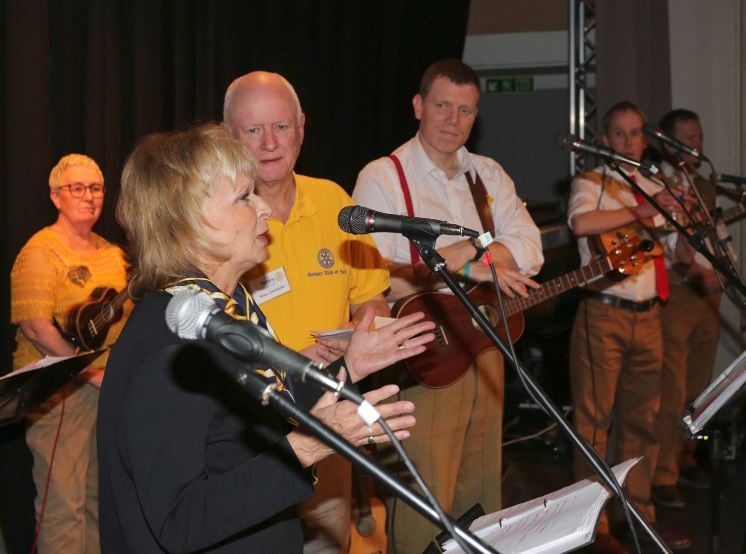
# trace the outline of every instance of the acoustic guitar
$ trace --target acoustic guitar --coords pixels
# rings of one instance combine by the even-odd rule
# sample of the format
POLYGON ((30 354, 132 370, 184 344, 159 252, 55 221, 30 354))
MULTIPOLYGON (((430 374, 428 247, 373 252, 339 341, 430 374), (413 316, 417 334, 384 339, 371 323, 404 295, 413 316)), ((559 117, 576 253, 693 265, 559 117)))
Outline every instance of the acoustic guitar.
MULTIPOLYGON (((610 255, 615 249, 628 242, 631 237, 642 237, 642 242, 649 240, 652 246, 646 257, 631 261, 617 274, 621 277, 637 274, 648 257, 663 255, 663 250, 660 244, 653 239, 647 227, 637 223, 628 224, 600 234, 592 238, 592 246, 595 250, 603 255, 610 255)), ((712 214, 715 221, 717 233, 727 235, 724 226, 742 217, 746 212, 746 206, 742 202, 724 211, 717 209, 712 214)), ((704 221, 704 216, 695 214, 700 223, 704 221)))
POLYGON ((55 325, 66 340, 82 350, 96 350, 103 344, 111 326, 123 317, 123 305, 129 296, 126 288, 119 293, 112 287, 98 287, 92 291, 89 299, 69 309, 63 326, 54 320, 55 325))
POLYGON ((353 465, 353 483, 355 498, 355 504, 352 514, 353 518, 350 534, 351 536, 349 554, 385 554, 387 547, 386 522, 386 512, 384 503, 373 494, 374 488, 372 477, 366 472, 353 465))
MULTIPOLYGON (((411 295, 396 302, 391 312, 396 318, 422 310, 436 323, 435 340, 425 345, 427 350, 419 355, 406 359, 404 363, 412 377, 421 384, 430 388, 443 388, 459 380, 481 352, 493 346, 493 342, 483 332, 454 295, 437 291, 427 291, 411 295)), ((654 247, 651 241, 641 241, 638 236, 628 233, 615 238, 615 245, 606 257, 597 259, 585 266, 542 284, 539 289, 530 289, 528 297, 503 298, 503 302, 510 335, 513 341, 518 340, 526 327, 522 312, 574 288, 588 283, 612 271, 625 275, 638 271, 638 267, 651 255, 647 251, 654 247)), ((501 321, 496 293, 484 284, 479 284, 467 293, 502 339, 507 338, 506 331, 501 321)))

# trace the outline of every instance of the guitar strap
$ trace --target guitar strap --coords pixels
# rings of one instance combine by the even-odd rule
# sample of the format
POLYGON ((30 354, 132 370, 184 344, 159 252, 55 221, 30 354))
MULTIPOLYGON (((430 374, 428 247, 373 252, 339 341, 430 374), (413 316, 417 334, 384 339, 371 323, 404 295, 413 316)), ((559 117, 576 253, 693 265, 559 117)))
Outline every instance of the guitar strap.
MULTIPOLYGON (((660 300, 663 302, 667 302, 669 295, 669 284, 665 260, 663 255, 653 256, 653 259, 655 272, 655 277, 656 291, 660 300)), ((633 194, 638 205, 642 204, 647 200, 637 190, 633 190, 633 194)), ((634 180, 634 176, 630 177, 634 180)))
MULTIPOLYGON (((392 154, 389 156, 394 163, 398 174, 401 189, 403 193, 408 217, 414 217, 413 205, 407 180, 400 161, 396 155, 392 154)), ((413 266, 417 264, 419 260, 419 253, 411 240, 409 243, 411 262, 413 266)))
MULTIPOLYGON (((468 171, 465 174, 478 215, 484 231, 494 232, 494 222, 490 208, 491 200, 483 183, 477 172, 475 170, 476 180, 474 180, 468 171)), ((396 168, 405 202, 408 217, 414 217, 413 205, 407 180, 400 161, 396 155, 392 154, 388 157, 390 157, 396 168)), ((419 260, 419 255, 414 245, 410 240, 410 254, 412 265, 415 265, 419 260)))
POLYGON ((474 180, 469 172, 466 172, 465 176, 469 185, 473 200, 479 216, 483 231, 492 233, 495 229, 492 213, 490 208, 491 200, 487 193, 486 188, 475 169, 476 180, 474 180))

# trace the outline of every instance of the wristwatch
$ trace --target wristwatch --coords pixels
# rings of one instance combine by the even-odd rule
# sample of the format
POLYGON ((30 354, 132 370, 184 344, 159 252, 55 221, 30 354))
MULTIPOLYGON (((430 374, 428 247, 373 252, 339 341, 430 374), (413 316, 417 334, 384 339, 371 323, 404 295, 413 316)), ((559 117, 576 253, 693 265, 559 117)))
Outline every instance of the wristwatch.
POLYGON ((488 247, 482 246, 482 245, 478 238, 471 238, 470 240, 472 244, 475 248, 476 252, 475 256, 470 260, 473 262, 479 261, 482 257, 484 253, 488 250, 488 247))

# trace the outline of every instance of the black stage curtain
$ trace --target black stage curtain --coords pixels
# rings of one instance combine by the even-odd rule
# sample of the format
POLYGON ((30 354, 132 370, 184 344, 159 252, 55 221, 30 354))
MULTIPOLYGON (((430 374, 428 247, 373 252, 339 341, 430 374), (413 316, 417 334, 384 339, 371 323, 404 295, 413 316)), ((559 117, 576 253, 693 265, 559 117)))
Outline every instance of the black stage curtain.
MULTIPOLYGON (((469 5, 465 0, 48 0, 0 0, 0 128, 2 132, 0 206, 2 278, 0 282, 0 374, 9 371, 14 332, 9 323, 9 271, 20 248, 34 232, 54 221, 56 214, 48 196, 48 172, 61 155, 82 151, 97 160, 106 176, 107 200, 96 232, 123 245, 125 237, 113 218, 122 165, 137 140, 147 133, 181 128, 192 123, 221 119, 222 97, 232 79, 251 70, 263 69, 282 73, 296 87, 307 117, 306 137, 298 169, 311 175, 332 178, 351 191, 357 173, 368 160, 386 154, 412 134, 416 128, 410 103, 422 72, 434 59, 462 56, 469 5)), ((28 512, 28 503, 7 505, 16 493, 3 486, 0 517, 5 528, 29 528, 17 521, 28 512)), ((22 538, 14 538, 9 551, 25 551, 22 538)))
MULTIPOLYGON (((176 1, 130 0, 9 0, 1 4, 2 44, 2 154, 2 313, 8 322, 8 276, 14 257, 30 235, 57 217, 48 196, 47 175, 59 156, 75 151, 89 154, 103 167, 108 192, 104 212, 96 231, 121 244, 125 238, 113 218, 122 165, 137 140, 147 133, 181 128, 190 123, 221 119, 223 92, 232 79, 251 70, 262 69, 280 72, 296 87, 307 117, 306 139, 299 164, 299 171, 336 180, 350 191, 357 173, 365 163, 392 150, 416 130, 410 102, 423 69, 437 58, 462 56, 468 12, 468 1, 396 0, 363 2, 355 0, 176 1)), ((11 346, 6 323, 3 327, 3 368, 7 369, 11 346)))

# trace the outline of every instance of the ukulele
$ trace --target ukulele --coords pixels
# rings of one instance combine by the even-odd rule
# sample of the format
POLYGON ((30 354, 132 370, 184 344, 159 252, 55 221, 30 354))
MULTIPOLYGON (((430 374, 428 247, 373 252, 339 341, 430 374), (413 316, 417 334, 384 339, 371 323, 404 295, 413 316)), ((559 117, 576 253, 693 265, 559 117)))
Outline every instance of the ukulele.
POLYGON ((352 513, 353 517, 350 534, 349 554, 385 554, 387 547, 386 524, 386 512, 384 503, 372 493, 374 487, 372 477, 366 472, 353 465, 352 473, 355 498, 355 505, 352 513))
MULTIPOLYGON (((493 346, 492 342, 471 317, 454 295, 438 291, 425 291, 403 298, 396 302, 392 309, 393 317, 400 317, 422 310, 436 323, 435 340, 425 345, 426 349, 422 354, 407 359, 403 362, 412 377, 421 384, 430 388, 443 388, 459 380, 481 352, 493 346)), ((503 303, 510 336, 513 341, 519 340, 525 328, 523 311, 579 286, 583 285, 614 271, 622 275, 628 275, 637 271, 650 255, 648 251, 653 247, 652 242, 647 240, 641 241, 638 236, 627 233, 615 239, 615 245, 605 258, 600 258, 583 267, 542 284, 539 289, 530 289, 528 297, 503 298, 503 303)), ((506 330, 502 324, 495 291, 483 284, 478 284, 467 293, 503 340, 507 338, 506 330)))
POLYGON ((123 317, 123 305, 129 296, 126 288, 119 293, 112 287, 98 287, 92 291, 89 299, 70 308, 65 318, 65 322, 62 327, 56 320, 52 320, 65 339, 82 350, 96 350, 103 344, 110 327, 123 317))

